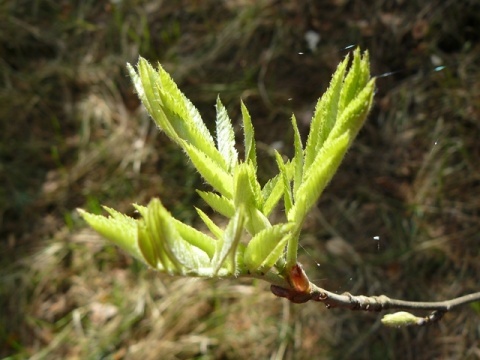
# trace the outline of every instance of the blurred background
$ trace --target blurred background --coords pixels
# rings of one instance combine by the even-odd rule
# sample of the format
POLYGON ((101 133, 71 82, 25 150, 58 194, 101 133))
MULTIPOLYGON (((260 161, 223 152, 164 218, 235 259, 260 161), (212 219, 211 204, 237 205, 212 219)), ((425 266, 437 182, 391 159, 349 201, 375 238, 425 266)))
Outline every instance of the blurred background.
POLYGON ((294 305, 273 296, 263 282, 171 278, 151 271, 99 237, 77 216, 76 207, 99 213, 103 204, 133 215, 132 203, 145 204, 156 195, 178 219, 196 225, 194 205, 207 211, 194 190, 205 186, 183 155, 156 128, 143 109, 126 74, 126 62, 136 63, 139 55, 162 64, 198 108, 209 126, 213 123, 215 98, 219 94, 240 131, 240 98, 248 105, 255 128, 262 179, 276 174, 272 146, 289 156, 292 151, 291 113, 296 114, 304 141, 316 101, 327 87, 331 74, 353 45, 370 52, 373 74, 378 76, 374 110, 341 167, 306 223, 299 256, 311 279, 327 290, 369 295, 382 294, 407 300, 444 300, 480 290, 480 141, 480 3, 476 1, 340 1, 208 0, 186 1, 122 0, 101 1, 5 0, 0 2, 0 358, 11 359, 480 359, 480 306, 473 304, 446 315, 440 323, 420 328, 392 329, 381 326, 379 314, 326 309, 319 303, 294 305))

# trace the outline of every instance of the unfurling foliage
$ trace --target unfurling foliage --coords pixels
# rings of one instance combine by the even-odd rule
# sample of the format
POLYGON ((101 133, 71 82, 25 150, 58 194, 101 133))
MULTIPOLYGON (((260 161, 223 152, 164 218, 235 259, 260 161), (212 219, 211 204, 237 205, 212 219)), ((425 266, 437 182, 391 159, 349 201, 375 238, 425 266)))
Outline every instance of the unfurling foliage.
POLYGON ((275 152, 278 174, 262 185, 257 179, 257 155, 252 121, 245 105, 241 103, 245 159, 238 159, 233 125, 219 97, 216 104, 216 142, 210 133, 197 110, 160 65, 156 71, 145 59, 140 58, 136 70, 128 63, 128 69, 139 97, 159 128, 182 149, 204 179, 212 187, 212 191, 197 191, 201 198, 214 210, 228 219, 227 227, 221 228, 203 211, 196 209, 199 216, 213 235, 208 235, 174 218, 158 199, 152 199, 147 206, 133 205, 141 216, 137 220, 104 206, 109 216, 95 215, 80 209, 80 214, 99 233, 154 269, 172 275, 210 277, 256 277, 270 282, 272 293, 296 303, 311 301, 323 302, 328 308, 342 308, 375 312, 390 309, 434 311, 423 318, 404 311, 384 316, 383 325, 394 327, 429 324, 439 321, 445 313, 462 305, 480 301, 480 292, 441 302, 417 302, 392 299, 384 295, 374 296, 339 294, 321 288, 311 283, 297 259, 298 243, 303 222, 333 176, 368 114, 372 104, 374 91, 374 79, 370 78, 368 53, 361 54, 357 48, 351 61, 349 56, 339 64, 327 90, 317 103, 305 146, 302 142, 295 117, 292 117, 294 157, 285 161, 283 156, 275 152), (285 220, 272 224, 269 218, 282 199, 285 212, 285 220))
POLYGON ((136 90, 143 104, 159 128, 182 149, 204 179, 212 187, 212 191, 197 191, 203 200, 214 210, 230 220, 224 230, 198 208, 197 213, 213 235, 207 235, 174 218, 158 199, 151 200, 148 206, 134 205, 141 217, 136 220, 107 207, 108 217, 80 211, 84 219, 99 233, 154 269, 174 275, 211 277, 250 276, 262 278, 274 284, 291 284, 289 275, 296 266, 298 242, 304 220, 335 173, 346 152, 362 125, 371 107, 374 93, 374 79, 370 78, 368 53, 361 54, 357 48, 352 59, 348 56, 341 62, 333 76, 328 89, 317 103, 306 143, 302 143, 295 117, 291 119, 294 132, 294 157, 286 161, 277 151, 276 160, 279 173, 263 185, 257 179, 257 155, 252 121, 245 105, 241 103, 245 157, 241 160, 236 149, 234 127, 220 98, 216 104, 216 140, 210 133, 197 110, 179 89, 170 76, 159 64, 157 70, 141 57, 135 70, 129 63, 128 69, 136 90), (272 224, 269 217, 282 199, 286 217, 283 222, 272 224))

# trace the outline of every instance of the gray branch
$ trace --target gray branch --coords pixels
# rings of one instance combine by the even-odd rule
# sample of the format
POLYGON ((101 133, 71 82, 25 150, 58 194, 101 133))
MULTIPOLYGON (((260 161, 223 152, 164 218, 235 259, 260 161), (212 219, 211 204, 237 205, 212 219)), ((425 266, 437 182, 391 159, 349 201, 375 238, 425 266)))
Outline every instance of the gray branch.
POLYGON ((421 302, 392 299, 384 295, 375 296, 353 295, 349 293, 337 294, 321 288, 310 282, 310 290, 307 292, 298 291, 291 288, 289 289, 275 285, 271 285, 271 290, 274 295, 286 298, 295 303, 304 303, 310 301, 322 302, 328 308, 340 308, 364 311, 379 312, 391 309, 400 310, 422 310, 433 311, 429 316, 422 318, 417 318, 416 322, 411 322, 405 325, 422 325, 440 320, 445 313, 465 304, 480 301, 480 292, 470 294, 449 300, 436 302, 421 302))
POLYGON ((340 294, 333 293, 318 287, 312 283, 311 300, 322 302, 329 308, 339 307, 342 308, 348 308, 352 310, 377 311, 382 311, 390 309, 405 310, 434 310, 443 312, 447 312, 462 305, 480 300, 480 292, 470 294, 450 300, 435 302, 421 302, 392 299, 384 295, 370 297, 361 295, 355 296, 348 293, 340 294))

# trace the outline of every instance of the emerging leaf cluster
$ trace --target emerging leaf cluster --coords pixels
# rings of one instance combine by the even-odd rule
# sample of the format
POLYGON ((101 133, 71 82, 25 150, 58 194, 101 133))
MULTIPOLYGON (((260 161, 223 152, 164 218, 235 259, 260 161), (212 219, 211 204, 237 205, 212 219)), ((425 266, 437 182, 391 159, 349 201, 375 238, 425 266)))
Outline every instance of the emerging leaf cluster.
POLYGON ((164 207, 159 199, 154 199, 146 206, 134 205, 142 217, 138 221, 108 208, 109 217, 91 214, 80 209, 83 218, 98 232, 155 269, 175 275, 206 276, 261 276, 283 278, 286 269, 296 264, 299 234, 305 218, 335 173, 342 159, 363 123, 372 105, 375 80, 370 78, 368 53, 361 55, 358 49, 354 52, 348 71, 349 56, 339 65, 326 92, 317 103, 307 140, 304 147, 294 115, 291 120, 294 131, 294 157, 285 162, 280 154, 275 153, 279 173, 262 186, 257 179, 257 158, 253 125, 247 108, 241 103, 245 157, 240 160, 236 148, 233 124, 219 98, 216 104, 216 140, 210 133, 197 110, 179 89, 170 76, 160 65, 155 69, 141 57, 136 70, 128 63, 128 69, 139 97, 158 127, 183 150, 204 179, 212 187, 212 191, 197 191, 203 200, 217 212, 229 219, 228 225, 223 229, 198 208, 197 213, 213 235, 207 235, 175 219, 164 207), (268 217, 283 198, 286 217, 284 222, 272 224, 268 217))

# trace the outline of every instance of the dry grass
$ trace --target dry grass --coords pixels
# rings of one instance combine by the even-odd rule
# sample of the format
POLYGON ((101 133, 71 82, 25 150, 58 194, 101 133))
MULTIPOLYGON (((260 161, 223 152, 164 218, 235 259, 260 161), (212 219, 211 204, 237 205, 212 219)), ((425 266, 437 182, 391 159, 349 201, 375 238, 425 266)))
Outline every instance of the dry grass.
POLYGON ((267 148, 274 142, 288 154, 290 141, 289 118, 292 110, 303 123, 303 134, 307 131, 309 116, 331 73, 345 52, 340 49, 352 42, 370 50, 374 73, 401 70, 391 76, 379 79, 375 111, 306 226, 301 257, 311 278, 332 291, 386 295, 413 300, 442 300, 478 290, 480 246, 480 173, 478 169, 480 117, 480 38, 478 34, 480 7, 472 2, 434 1, 421 5, 377 1, 367 4, 340 1, 276 3, 272 1, 188 2, 177 4, 144 0, 117 2, 84 2, 80 5, 46 0, 35 2, 6 0, 0 3, 0 156, 1 271, 0 276, 0 355, 10 359, 84 358, 93 359, 267 359, 357 358, 380 359, 480 359, 479 307, 472 306, 448 315, 440 324, 418 329, 385 329, 376 315, 324 309, 317 304, 291 305, 272 296, 264 283, 213 281, 171 278, 151 272, 87 230, 73 209, 80 206, 95 212, 101 203, 129 212, 131 202, 143 203, 158 195, 176 217, 195 222, 192 205, 200 205, 193 188, 204 186, 180 154, 155 128, 141 108, 124 71, 126 61, 135 62, 138 55, 162 62, 208 120, 213 118, 213 103, 218 92, 236 120, 240 96, 250 109, 265 162, 265 175, 274 170, 267 148), (309 52, 302 36, 311 28, 322 35, 319 52, 309 52), (447 65, 444 71, 432 71, 438 65, 447 65))

